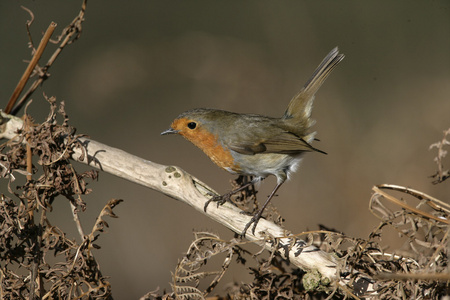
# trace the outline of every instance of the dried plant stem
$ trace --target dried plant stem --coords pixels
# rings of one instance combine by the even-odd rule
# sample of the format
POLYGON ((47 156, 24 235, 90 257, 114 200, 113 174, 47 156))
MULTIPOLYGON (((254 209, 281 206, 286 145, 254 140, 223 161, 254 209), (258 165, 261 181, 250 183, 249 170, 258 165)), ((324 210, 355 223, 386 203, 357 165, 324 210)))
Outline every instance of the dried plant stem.
POLYGON ((82 242, 84 239, 85 235, 82 227, 81 224, 78 214, 76 210, 77 209, 75 205, 71 202, 70 204, 71 208, 71 212, 79 234, 80 234, 81 240, 82 242))
POLYGON ((450 141, 447 140, 447 136, 450 135, 450 127, 449 129, 443 131, 444 134, 441 140, 437 142, 430 145, 429 149, 436 148, 438 152, 434 160, 438 166, 438 170, 435 174, 430 177, 437 178, 437 179, 433 181, 433 184, 436 184, 441 183, 450 177, 449 170, 444 170, 443 160, 447 155, 448 151, 443 148, 449 145, 450 145, 450 141))
POLYGON ((31 148, 28 143, 26 146, 27 154, 27 181, 31 181, 32 179, 32 152, 31 148))
POLYGON ((439 209, 444 210, 448 213, 450 213, 450 204, 449 204, 431 196, 420 191, 414 189, 392 184, 381 184, 377 186, 380 189, 387 189, 394 190, 405 193, 409 194, 421 200, 423 199, 427 201, 427 204, 431 206, 435 209, 439 209))
POLYGON ((391 279, 400 280, 420 280, 441 281, 450 281, 450 274, 446 274, 440 273, 441 274, 431 273, 432 274, 428 273, 423 274, 419 273, 415 274, 410 273, 406 274, 402 273, 394 273, 396 274, 388 273, 383 273, 376 276, 377 279, 388 280, 393 280, 391 279))
MULTIPOLYGON (((70 203, 71 207, 71 212, 73 216, 75 224, 76 224, 79 235, 80 233, 81 241, 83 241, 85 240, 85 236, 84 231, 82 227, 81 222, 79 218, 76 205, 71 201, 70 203)), ((77 180, 76 175, 74 175, 74 180, 76 184, 76 190, 80 190, 78 179, 77 180)), ((72 170, 73 174, 75 174, 75 172, 71 164, 70 166, 72 170)))
MULTIPOLYGON (((403 201, 396 198, 383 191, 382 188, 389 189, 397 190, 407 192, 412 195, 418 195, 416 191, 393 185, 381 185, 379 186, 375 186, 372 188, 374 192, 372 199, 380 195, 384 197, 388 200, 397 205, 418 215, 449 225, 450 221, 446 219, 439 218, 431 214, 407 204, 403 201)), ((424 196, 426 194, 420 193, 424 196)), ((429 199, 432 197, 425 197, 429 199)))
MULTIPOLYGON (((27 143, 26 147, 27 155, 27 161, 26 159, 27 165, 27 181, 31 181, 32 179, 32 151, 31 146, 27 143)), ((31 121, 30 119, 26 113, 24 117, 25 121, 25 127, 28 128, 31 124, 30 125, 31 121)), ((29 135, 26 136, 27 142, 29 142, 29 135)))
MULTIPOLYGON (((46 74, 48 70, 55 61, 65 47, 73 42, 78 39, 81 33, 82 27, 82 22, 84 21, 84 17, 87 5, 87 0, 83 0, 80 11, 74 19, 63 31, 62 35, 58 39, 59 45, 46 64, 46 65, 39 70, 40 76, 32 84, 26 92, 21 98, 13 109, 13 104, 11 104, 10 111, 4 111, 15 116, 25 102, 32 94, 42 83, 47 77, 46 74)), ((31 39, 31 35, 29 34, 29 35, 31 39)), ((28 75, 27 79, 30 77, 28 75)), ((29 23, 26 25, 29 26, 29 23)))
POLYGON ((5 113, 10 113, 12 110, 20 94, 23 90, 31 74, 36 66, 44 51, 57 25, 55 22, 51 22, 44 35, 36 51, 33 56, 33 57, 21 78, 12 95, 5 109, 5 113))

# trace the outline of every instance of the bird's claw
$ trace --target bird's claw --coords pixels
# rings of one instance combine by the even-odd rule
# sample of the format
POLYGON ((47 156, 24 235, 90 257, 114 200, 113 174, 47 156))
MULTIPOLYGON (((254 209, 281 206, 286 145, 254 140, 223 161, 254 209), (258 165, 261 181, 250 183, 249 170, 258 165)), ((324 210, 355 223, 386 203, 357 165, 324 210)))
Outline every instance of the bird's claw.
POLYGON ((252 229, 251 231, 254 236, 255 234, 255 230, 258 223, 261 218, 262 212, 261 210, 254 214, 249 222, 245 225, 244 229, 240 235, 244 238, 247 231, 251 225, 252 224, 253 224, 252 229))
POLYGON ((225 195, 218 196, 216 195, 211 198, 205 202, 204 208, 204 212, 208 211, 207 210, 207 208, 211 202, 217 202, 217 208, 225 203, 226 203, 229 198, 229 195, 228 197, 226 193, 225 195))

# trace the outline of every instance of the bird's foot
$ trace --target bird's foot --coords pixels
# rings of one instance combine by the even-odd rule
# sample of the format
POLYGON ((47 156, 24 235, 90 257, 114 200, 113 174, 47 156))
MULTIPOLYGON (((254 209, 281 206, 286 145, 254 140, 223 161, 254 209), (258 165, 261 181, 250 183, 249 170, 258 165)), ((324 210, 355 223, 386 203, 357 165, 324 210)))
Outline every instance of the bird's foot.
POLYGON ((252 229, 252 234, 255 235, 255 230, 258 223, 261 218, 261 217, 263 210, 264 209, 262 209, 257 212, 257 213, 253 215, 250 221, 245 225, 244 229, 241 234, 242 237, 245 237, 245 235, 250 226, 253 224, 252 229))
POLYGON ((245 182, 242 181, 244 177, 244 176, 240 175, 238 179, 235 182, 241 185, 237 188, 223 195, 213 195, 213 197, 206 202, 204 206, 204 210, 206 213, 207 208, 211 202, 217 202, 217 206, 218 208, 221 204, 222 205, 228 201, 232 202, 231 200, 231 196, 246 189, 250 186, 252 186, 254 182, 253 181, 245 182))
POLYGON ((212 198, 205 202, 204 209, 205 213, 207 210, 207 208, 211 202, 216 202, 218 207, 229 201, 232 194, 233 194, 233 190, 232 192, 222 195, 214 195, 212 198))

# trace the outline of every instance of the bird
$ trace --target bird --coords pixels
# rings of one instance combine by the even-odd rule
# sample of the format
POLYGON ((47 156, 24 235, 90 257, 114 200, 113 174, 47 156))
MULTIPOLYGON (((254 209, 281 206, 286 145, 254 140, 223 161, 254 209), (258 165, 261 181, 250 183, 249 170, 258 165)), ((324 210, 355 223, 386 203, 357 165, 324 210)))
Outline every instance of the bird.
MULTIPOLYGON (((219 167, 233 174, 253 176, 253 180, 249 184, 255 183, 271 175, 276 176, 277 184, 261 207, 246 225, 241 235, 244 237, 249 227, 253 224, 252 233, 255 234, 255 230, 263 212, 277 191, 298 167, 301 160, 306 152, 312 152, 327 153, 312 146, 316 133, 310 130, 316 121, 311 118, 311 112, 315 94, 333 70, 344 58, 344 54, 339 53, 338 47, 334 47, 322 61, 300 91, 290 101, 287 108, 281 117, 272 117, 255 114, 237 113, 223 110, 206 108, 198 108, 186 111, 175 118, 168 130, 162 132, 160 135, 179 134, 199 148, 219 167)), ((243 189, 242 187, 222 196, 212 198, 205 203, 204 212, 211 201, 217 201, 218 205, 224 203, 227 196, 243 189)))

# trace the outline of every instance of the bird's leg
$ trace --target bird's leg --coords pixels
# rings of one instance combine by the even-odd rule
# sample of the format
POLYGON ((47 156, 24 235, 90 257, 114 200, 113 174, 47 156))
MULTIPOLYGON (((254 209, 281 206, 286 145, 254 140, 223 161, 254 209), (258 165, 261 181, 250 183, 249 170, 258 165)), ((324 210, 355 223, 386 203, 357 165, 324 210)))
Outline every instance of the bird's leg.
MULTIPOLYGON (((211 201, 212 202, 217 202, 217 206, 222 205, 228 201, 232 195, 233 195, 245 189, 254 184, 260 179, 256 178, 242 185, 238 188, 227 193, 223 195, 213 197, 207 201, 206 202, 204 206, 204 210, 206 213, 207 208, 211 201)), ((241 174, 237 180, 238 182, 241 177, 244 177, 241 174)))
POLYGON ((252 231, 253 235, 255 234, 255 230, 260 218, 261 218, 263 212, 269 203, 270 201, 274 196, 277 191, 284 182, 284 180, 278 183, 261 208, 258 212, 254 214, 250 221, 248 222, 244 228, 243 232, 241 234, 242 237, 245 237, 246 232, 250 226, 252 224, 253 224, 252 231))

